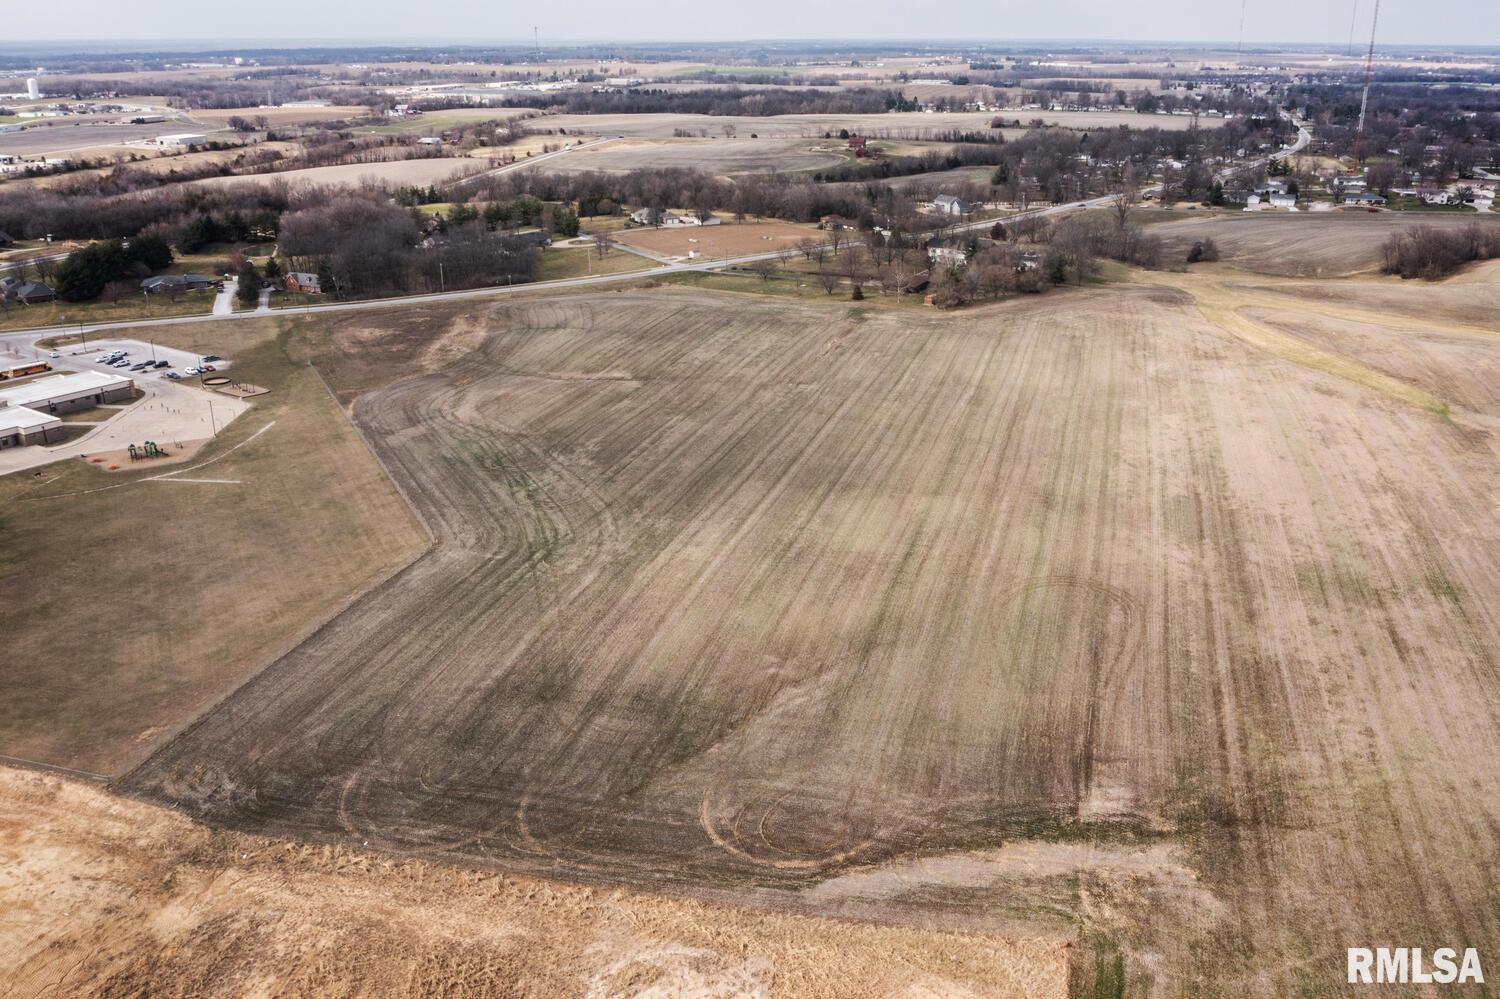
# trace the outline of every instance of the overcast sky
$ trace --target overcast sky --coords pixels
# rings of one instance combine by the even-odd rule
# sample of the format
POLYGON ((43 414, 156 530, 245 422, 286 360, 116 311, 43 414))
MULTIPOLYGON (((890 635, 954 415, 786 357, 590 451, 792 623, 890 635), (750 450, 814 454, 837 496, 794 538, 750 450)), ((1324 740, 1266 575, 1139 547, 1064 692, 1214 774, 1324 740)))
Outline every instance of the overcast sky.
MULTIPOLYGON (((303 0, 299 2, 214 6, 191 0, 61 0, 57 3, 6 3, 1 51, 11 41, 93 40, 160 45, 170 39, 272 40, 307 44, 381 40, 409 44, 427 40, 489 42, 530 39, 533 22, 546 40, 695 40, 855 38, 878 39, 961 38, 995 40, 1054 39, 1137 39, 1234 42, 1239 33, 1242 0, 953 0, 926 5, 889 0, 648 0, 642 4, 607 0, 520 3, 467 0, 303 0)), ((1493 0, 1383 0, 1378 42, 1390 45, 1500 45, 1500 4, 1493 0)), ((1347 42, 1355 0, 1247 0, 1244 27, 1245 42, 1347 42)), ((1367 44, 1373 0, 1357 0, 1360 25, 1355 33, 1367 44)))

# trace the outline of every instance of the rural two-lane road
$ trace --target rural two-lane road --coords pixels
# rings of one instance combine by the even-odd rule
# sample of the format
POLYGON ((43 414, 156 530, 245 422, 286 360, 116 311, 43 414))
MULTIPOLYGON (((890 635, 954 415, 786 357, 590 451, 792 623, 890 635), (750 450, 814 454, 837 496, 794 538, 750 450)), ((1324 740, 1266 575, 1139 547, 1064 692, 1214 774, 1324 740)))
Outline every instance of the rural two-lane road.
MULTIPOLYGON (((668 264, 649 270, 577 277, 505 286, 275 309, 271 315, 293 315, 403 307, 410 305, 495 297, 608 284, 678 273, 711 272, 780 257, 784 250, 718 259, 668 264)), ((44 327, 0 333, 0 347, 14 352, 41 338, 78 331, 97 332, 205 322, 228 322, 266 317, 266 312, 258 311, 216 315, 197 315, 160 319, 121 320, 116 322, 44 327)), ((1001 219, 987 219, 951 227, 949 231, 969 231, 988 228, 998 221, 1010 221, 1019 217, 1046 217, 1078 210, 1104 207, 1115 201, 1115 195, 1102 196, 1029 210, 1001 219)), ((1294 144, 1270 155, 1267 159, 1280 159, 1294 154, 1307 146, 1312 136, 1306 126, 1298 122, 1298 139, 1294 144)), ((544 159, 562 155, 567 149, 504 166, 490 173, 531 166, 544 159)), ((1220 171, 1225 174, 1259 165, 1267 160, 1257 160, 1220 171)), ((579 149, 613 140, 611 136, 568 149, 579 149)), ((1159 190, 1159 184, 1145 190, 1159 190)))

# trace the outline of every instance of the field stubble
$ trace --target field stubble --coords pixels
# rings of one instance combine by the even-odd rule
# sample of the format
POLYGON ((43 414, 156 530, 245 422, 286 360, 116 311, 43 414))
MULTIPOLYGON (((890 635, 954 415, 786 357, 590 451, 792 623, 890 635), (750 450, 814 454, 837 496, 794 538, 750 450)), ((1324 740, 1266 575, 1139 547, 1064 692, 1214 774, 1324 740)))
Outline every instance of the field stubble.
MULTIPOLYGON (((1199 311, 1189 288, 1137 287, 1075 293, 944 317, 765 304, 666 290, 498 306, 441 370, 397 382, 337 353, 337 336, 311 342, 362 426, 435 534, 435 547, 280 660, 123 782, 124 790, 238 829, 367 844, 402 856, 439 856, 587 880, 651 885, 827 914, 994 930, 1025 922, 1106 934, 1132 954, 1132 976, 1187 993, 1279 995, 1341 981, 1344 946, 1407 939, 1482 946, 1498 942, 1494 800, 1474 793, 1495 776, 1498 623, 1487 610, 1500 587, 1500 514, 1489 495, 1497 457, 1468 426, 1488 414, 1436 415, 1376 378, 1199 311)), ((368 351, 401 339, 395 326, 361 331, 368 351)))

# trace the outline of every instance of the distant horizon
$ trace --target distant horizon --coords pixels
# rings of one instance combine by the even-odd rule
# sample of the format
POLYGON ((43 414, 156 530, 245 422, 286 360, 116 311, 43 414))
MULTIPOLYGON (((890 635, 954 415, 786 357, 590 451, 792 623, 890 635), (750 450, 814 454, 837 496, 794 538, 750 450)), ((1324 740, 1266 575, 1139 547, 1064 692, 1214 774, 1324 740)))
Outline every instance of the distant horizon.
MULTIPOLYGON (((870 44, 1046 44, 1303 46, 1368 47, 1374 0, 1346 0, 1314 5, 1301 0, 1142 0, 1128 6, 1096 0, 1055 0, 1041 7, 998 6, 979 0, 952 0, 939 11, 917 12, 892 0, 832 0, 819 4, 774 0, 748 5, 699 0, 658 0, 646 9, 629 9, 601 0, 576 0, 564 10, 503 11, 468 0, 430 0, 418 11, 395 0, 364 0, 358 10, 326 0, 306 0, 297 11, 298 38, 289 38, 272 17, 248 17, 249 31, 228 41, 232 46, 277 43, 282 47, 329 47, 343 44, 390 45, 530 45, 535 25, 544 45, 737 44, 813 44, 848 41, 870 44), (400 26, 403 37, 359 37, 351 25, 400 26)), ((57 38, 58 10, 29 4, 6 13, 9 45, 108 45, 122 49, 216 42, 216 38, 159 39, 161 25, 204 25, 201 6, 182 0, 156 0, 135 8, 110 0, 71 0, 66 19, 97 37, 85 42, 57 38)), ((1376 43, 1387 48, 1500 47, 1500 23, 1491 0, 1384 0, 1376 43)))
MULTIPOLYGON (((574 49, 615 45, 620 47, 657 45, 669 47, 718 46, 904 47, 991 48, 1050 45, 1065 49, 1126 46, 1167 49, 1224 51, 1242 46, 1245 52, 1346 49, 1349 41, 1329 39, 1300 41, 1255 39, 1203 38, 1199 39, 1017 36, 990 38, 897 37, 675 38, 641 36, 634 38, 540 38, 542 56, 550 49, 574 49)), ((507 37, 487 39, 443 37, 394 39, 385 37, 328 37, 317 40, 272 36, 233 38, 198 37, 141 39, 9 39, 0 44, 0 56, 13 49, 46 49, 62 55, 72 51, 109 51, 123 54, 190 53, 233 50, 308 51, 357 47, 399 50, 417 48, 483 49, 508 47, 532 49, 536 43, 531 37, 507 37)), ((1375 41, 1376 52, 1431 50, 1500 55, 1500 42, 1466 43, 1375 41)), ((1367 51, 1368 37, 1356 46, 1359 53, 1367 51)))

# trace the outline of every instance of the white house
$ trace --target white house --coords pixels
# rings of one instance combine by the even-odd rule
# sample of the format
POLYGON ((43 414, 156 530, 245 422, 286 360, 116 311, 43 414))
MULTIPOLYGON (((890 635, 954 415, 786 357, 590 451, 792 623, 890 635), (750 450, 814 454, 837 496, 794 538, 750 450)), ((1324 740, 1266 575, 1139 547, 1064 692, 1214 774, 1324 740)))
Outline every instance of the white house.
POLYGON ((974 210, 974 206, 952 195, 943 194, 934 197, 928 206, 928 210, 941 214, 952 216, 959 216, 968 214, 974 210))

